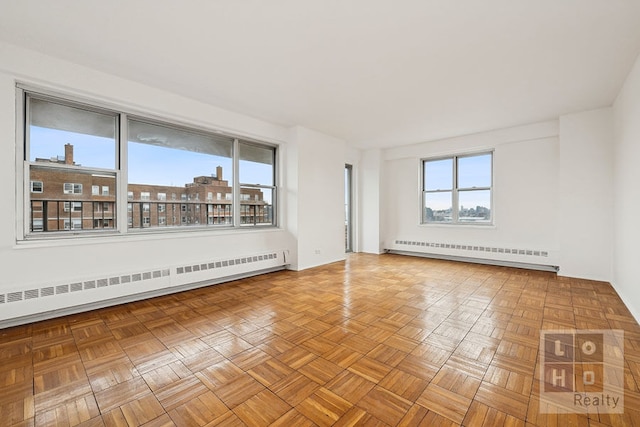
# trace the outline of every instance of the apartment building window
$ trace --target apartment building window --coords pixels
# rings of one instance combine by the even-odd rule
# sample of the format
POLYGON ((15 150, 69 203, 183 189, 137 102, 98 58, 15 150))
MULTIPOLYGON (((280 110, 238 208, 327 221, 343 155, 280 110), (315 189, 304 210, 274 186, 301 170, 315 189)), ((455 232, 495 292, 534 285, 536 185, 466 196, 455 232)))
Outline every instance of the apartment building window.
POLYGON ((82 210, 82 202, 64 202, 64 212, 81 212, 82 210))
POLYGON ((82 194, 82 191, 83 185, 78 183, 64 183, 63 186, 63 193, 66 194, 82 194))
POLYGON ((146 118, 113 108, 43 93, 37 93, 19 85, 17 91, 24 106, 17 111, 24 124, 18 143, 25 180, 21 180, 24 202, 17 206, 25 224, 19 239, 52 235, 68 230, 109 234, 124 234, 144 228, 151 229, 162 225, 164 230, 177 229, 186 225, 204 228, 256 225, 276 225, 275 210, 276 188, 276 146, 263 142, 245 140, 213 130, 204 130, 146 118), (76 212, 79 205, 86 220, 69 216, 64 220, 59 216, 63 211, 76 212), (127 222, 117 223, 119 208, 126 202, 127 222), (165 218, 161 221, 156 212, 183 212, 183 216, 165 218), (198 216, 209 211, 210 206, 214 208, 210 221, 198 216), (108 211, 109 217, 101 216, 108 211))
POLYGON ((426 159, 422 160, 422 223, 431 224, 492 224, 493 151, 483 153, 459 155, 426 159))
POLYGON ((30 186, 30 191, 33 193, 42 193, 44 188, 43 182, 41 181, 31 181, 30 186))

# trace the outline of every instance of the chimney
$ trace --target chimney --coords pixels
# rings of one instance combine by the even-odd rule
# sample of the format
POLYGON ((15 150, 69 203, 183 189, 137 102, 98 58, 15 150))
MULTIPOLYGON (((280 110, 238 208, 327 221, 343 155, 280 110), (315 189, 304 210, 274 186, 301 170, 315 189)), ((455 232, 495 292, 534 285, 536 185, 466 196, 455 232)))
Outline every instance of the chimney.
POLYGON ((65 144, 65 161, 64 163, 68 165, 74 165, 73 150, 73 145, 68 143, 69 144, 65 144))
POLYGON ((216 177, 218 181, 222 181, 222 170, 223 170, 222 166, 217 166, 216 169, 216 177))

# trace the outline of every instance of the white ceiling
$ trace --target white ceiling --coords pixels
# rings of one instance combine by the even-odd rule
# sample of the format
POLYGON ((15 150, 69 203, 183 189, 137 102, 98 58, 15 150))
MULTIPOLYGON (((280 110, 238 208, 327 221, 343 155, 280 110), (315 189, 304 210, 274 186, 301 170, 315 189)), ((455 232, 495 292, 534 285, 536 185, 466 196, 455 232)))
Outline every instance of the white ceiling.
POLYGON ((567 113, 611 105, 640 50, 640 0, 181 0, 118 0, 98 1, 76 0, 0 0, 0 40, 161 88, 215 105, 287 126, 300 125, 340 138, 360 148, 400 145, 551 119, 567 113))

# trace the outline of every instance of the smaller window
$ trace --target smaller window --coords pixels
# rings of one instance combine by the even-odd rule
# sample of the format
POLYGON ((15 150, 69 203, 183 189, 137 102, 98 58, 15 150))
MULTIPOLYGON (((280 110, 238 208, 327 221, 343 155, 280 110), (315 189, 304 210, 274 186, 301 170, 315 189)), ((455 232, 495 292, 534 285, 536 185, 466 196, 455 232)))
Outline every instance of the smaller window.
POLYGON ((95 196, 99 195, 99 193, 100 187, 97 185, 92 185, 92 195, 95 196))
POLYGON ((134 195, 133 191, 129 191, 128 190, 127 195, 128 200, 133 200, 134 196, 134 195))
POLYGON ((33 219, 32 226, 32 231, 42 231, 44 230, 43 225, 43 220, 41 219, 33 219))
POLYGON ((82 184, 76 183, 64 183, 63 186, 63 193, 66 194, 82 194, 82 184))
POLYGON ((422 161, 422 223, 461 224, 490 224, 492 220, 492 175, 493 151, 479 154, 471 154, 454 156, 443 158, 427 159, 422 161))
POLYGON ((140 195, 141 200, 150 200, 150 192, 141 192, 140 195))
POLYGON ((74 212, 78 212, 82 211, 82 202, 64 202, 64 211, 67 212, 71 211, 74 212))
POLYGON ((166 193, 159 193, 161 192, 157 193, 157 199, 162 201, 166 200, 167 196, 166 198, 166 193))
POLYGON ((31 192, 34 193, 42 193, 43 191, 43 182, 41 181, 31 181, 30 186, 31 192))
POLYGON ((229 200, 228 201, 232 200, 232 194, 230 193, 226 193, 225 196, 225 200, 229 200))
POLYGON ((72 220, 65 219, 64 222, 64 229, 67 230, 78 230, 82 229, 82 220, 80 219, 70 219, 72 220))
POLYGON ((109 186, 102 186, 102 196, 108 196, 109 194, 109 186))

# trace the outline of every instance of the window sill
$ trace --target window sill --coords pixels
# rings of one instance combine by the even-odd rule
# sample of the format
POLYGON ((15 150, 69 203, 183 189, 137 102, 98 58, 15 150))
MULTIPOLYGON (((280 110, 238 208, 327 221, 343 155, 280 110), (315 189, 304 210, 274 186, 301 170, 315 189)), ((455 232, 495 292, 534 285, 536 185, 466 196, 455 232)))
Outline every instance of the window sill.
POLYGON ((114 232, 95 233, 87 234, 70 232, 62 235, 29 237, 23 240, 17 241, 13 248, 17 249, 38 248, 108 244, 119 244, 125 242, 154 241, 163 240, 208 238, 220 236, 228 236, 258 233, 272 233, 284 231, 281 227, 273 226, 261 226, 259 227, 229 227, 213 229, 206 229, 200 228, 189 230, 142 230, 130 231, 125 234, 114 232))
POLYGON ((418 225, 422 227, 433 228, 453 228, 476 229, 497 229, 497 226, 493 223, 480 224, 476 223, 475 224, 467 223, 421 223, 418 225))

